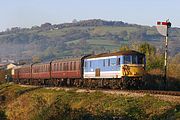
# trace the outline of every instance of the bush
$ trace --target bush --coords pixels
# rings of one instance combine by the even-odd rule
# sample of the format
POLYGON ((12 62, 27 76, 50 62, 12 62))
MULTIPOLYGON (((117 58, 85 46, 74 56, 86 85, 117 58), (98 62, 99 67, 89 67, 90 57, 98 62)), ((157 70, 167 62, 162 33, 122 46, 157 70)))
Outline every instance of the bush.
POLYGON ((0 110, 0 120, 7 120, 7 116, 5 115, 5 111, 0 110))

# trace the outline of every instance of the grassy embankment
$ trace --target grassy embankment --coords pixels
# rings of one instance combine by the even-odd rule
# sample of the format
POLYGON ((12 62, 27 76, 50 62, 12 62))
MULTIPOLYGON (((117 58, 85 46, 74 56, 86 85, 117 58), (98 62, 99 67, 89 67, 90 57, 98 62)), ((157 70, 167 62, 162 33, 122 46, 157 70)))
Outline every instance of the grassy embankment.
POLYGON ((145 95, 144 97, 130 97, 122 95, 117 95, 105 94, 100 92, 86 93, 77 93, 75 89, 67 91, 61 90, 56 90, 34 87, 24 87, 17 85, 4 84, 0 86, 0 119, 3 120, 9 119, 12 120, 59 120, 66 119, 64 120, 77 119, 75 120, 83 119, 87 120, 98 119, 111 119, 114 117, 124 119, 136 119, 141 120, 150 119, 175 119, 180 118, 180 103, 166 102, 158 99, 149 95, 145 95))

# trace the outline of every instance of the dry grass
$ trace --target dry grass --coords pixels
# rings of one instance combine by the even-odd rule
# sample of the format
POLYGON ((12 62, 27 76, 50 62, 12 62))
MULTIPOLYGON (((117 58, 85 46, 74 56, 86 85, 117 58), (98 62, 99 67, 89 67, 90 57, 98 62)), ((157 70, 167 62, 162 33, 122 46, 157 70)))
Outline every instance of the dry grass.
POLYGON ((98 91, 71 89, 66 90, 53 88, 43 89, 45 88, 34 89, 34 87, 30 87, 24 86, 23 87, 16 85, 12 85, 2 89, 0 91, 1 94, 5 94, 10 95, 12 99, 7 99, 5 111, 8 119, 13 120, 47 120, 54 119, 52 120, 71 119, 84 119, 88 120, 93 119, 112 119, 113 117, 125 119, 138 119, 142 120, 147 119, 163 119, 167 117, 169 118, 174 117, 178 117, 179 111, 179 103, 170 102, 164 101, 152 96, 146 95, 137 97, 120 94, 116 92, 112 94, 113 93, 105 93, 98 91), (24 94, 18 94, 22 92, 24 94), (11 95, 8 93, 12 93, 11 95))

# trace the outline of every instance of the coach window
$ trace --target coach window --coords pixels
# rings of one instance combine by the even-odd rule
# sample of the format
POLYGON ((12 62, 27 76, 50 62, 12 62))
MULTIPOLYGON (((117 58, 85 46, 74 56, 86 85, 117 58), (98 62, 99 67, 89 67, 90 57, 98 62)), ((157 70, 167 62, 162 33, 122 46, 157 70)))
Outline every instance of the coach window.
POLYGON ((60 71, 62 71, 62 63, 60 63, 60 71))
POLYGON ((63 63, 63 71, 67 70, 66 69, 66 63, 63 63))
POLYGON ((58 71, 58 68, 59 66, 57 62, 56 67, 56 71, 58 71))
POLYGON ((60 63, 58 63, 58 71, 60 71, 60 63))
POLYGON ((74 62, 74 70, 76 70, 76 62, 74 62))
POLYGON ((42 72, 43 68, 44 67, 40 66, 40 72, 42 72))
POLYGON ((47 65, 45 65, 44 73, 45 72, 47 72, 47 65))
POLYGON ((39 73, 41 68, 40 67, 39 65, 38 67, 38 73, 39 73))
POLYGON ((38 73, 38 65, 36 68, 36 73, 38 73))
POLYGON ((41 67, 41 72, 43 72, 44 68, 43 64, 41 67))
POLYGON ((59 71, 59 63, 57 63, 57 66, 56 71, 59 71))
POLYGON ((58 71, 58 63, 56 63, 56 71, 58 71))
POLYGON ((116 65, 120 65, 120 58, 117 58, 116 65))
POLYGON ((50 71, 48 70, 49 66, 47 64, 46 67, 46 72, 50 71))
POLYGON ((42 68, 41 72, 45 71, 44 70, 44 65, 42 65, 42 67, 40 68, 42 68))
POLYGON ((58 68, 58 64, 56 62, 56 66, 55 70, 56 72, 58 68))
POLYGON ((78 70, 82 69, 81 68, 81 64, 82 63, 78 62, 78 70))
POLYGON ((39 69, 38 72, 41 72, 41 66, 38 66, 39 69))
POLYGON ((72 69, 72 62, 70 62, 70 72, 72 69))
POLYGON ((58 63, 56 63, 56 71, 58 71, 58 63))
POLYGON ((55 71, 56 64, 54 64, 53 71, 55 71))
POLYGON ((41 67, 41 72, 43 72, 43 64, 41 67))
POLYGON ((69 63, 67 61, 67 72, 69 69, 69 63))

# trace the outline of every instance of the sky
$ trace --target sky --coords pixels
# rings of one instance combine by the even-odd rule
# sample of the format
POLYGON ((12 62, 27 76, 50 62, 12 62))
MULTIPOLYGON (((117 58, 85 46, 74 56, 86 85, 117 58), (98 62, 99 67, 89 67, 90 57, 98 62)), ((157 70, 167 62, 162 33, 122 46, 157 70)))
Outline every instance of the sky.
POLYGON ((30 28, 30 27, 38 25, 39 26, 44 23, 47 22, 54 24, 58 24, 68 22, 72 22, 73 19, 81 20, 94 19, 99 19, 117 21, 122 21, 128 23, 152 26, 156 25, 156 21, 164 21, 169 19, 173 27, 180 27, 180 0, 0 0, 0 31, 4 31, 8 28, 16 27, 20 27, 22 28, 26 27, 30 28))

